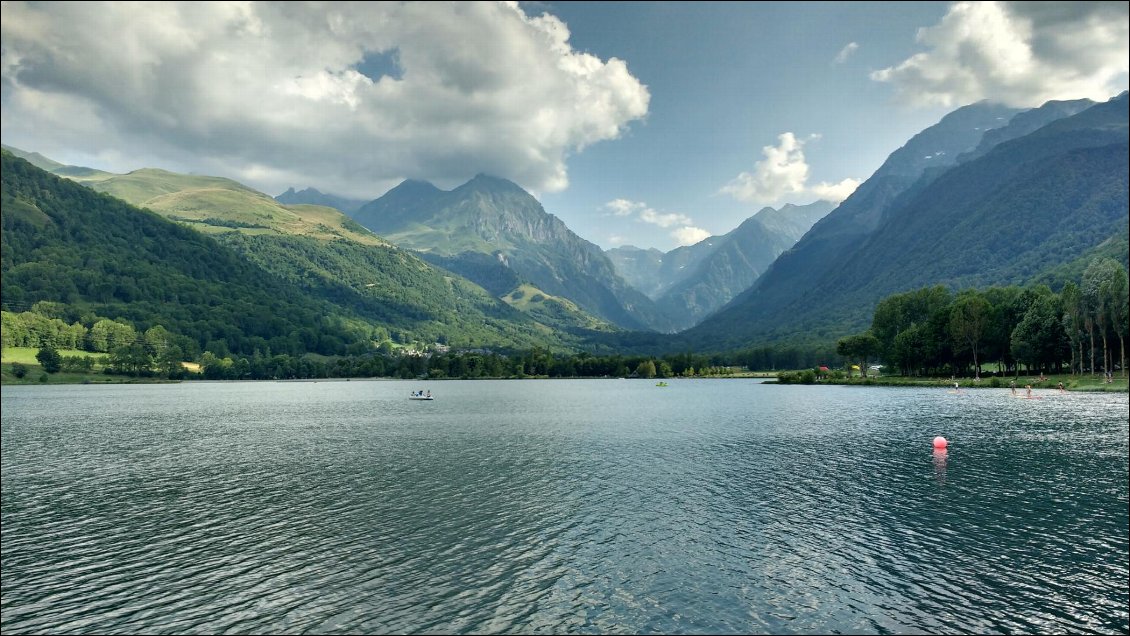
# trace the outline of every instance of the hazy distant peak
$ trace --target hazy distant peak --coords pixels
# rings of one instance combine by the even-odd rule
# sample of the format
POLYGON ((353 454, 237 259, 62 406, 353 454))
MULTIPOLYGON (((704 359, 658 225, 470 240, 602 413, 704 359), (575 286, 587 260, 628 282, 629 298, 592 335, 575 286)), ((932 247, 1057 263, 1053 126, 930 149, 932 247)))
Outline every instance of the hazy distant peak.
POLYGON ((1006 106, 998 103, 983 100, 960 108, 946 115, 936 124, 916 134, 900 148, 889 155, 887 159, 865 184, 887 176, 901 176, 915 179, 930 167, 946 166, 955 164, 959 155, 975 148, 987 131, 1003 127, 1017 114, 1025 110, 1006 106))
POLYGON ((11 153, 15 156, 21 158, 38 167, 48 171, 52 171, 63 167, 65 165, 48 158, 37 152, 32 152, 26 151, 4 144, 2 144, 3 149, 11 153))
POLYGON ((324 194, 315 188, 312 187, 308 187, 300 191, 296 191, 294 187, 289 187, 287 191, 279 195, 279 197, 312 196, 320 196, 324 194))

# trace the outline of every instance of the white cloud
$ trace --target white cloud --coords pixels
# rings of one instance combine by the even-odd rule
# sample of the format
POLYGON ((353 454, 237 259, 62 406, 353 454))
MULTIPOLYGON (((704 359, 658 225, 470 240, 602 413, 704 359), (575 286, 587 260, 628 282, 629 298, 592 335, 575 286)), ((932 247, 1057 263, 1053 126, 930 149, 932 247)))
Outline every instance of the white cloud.
POLYGON ((844 46, 835 58, 834 62, 837 64, 841 64, 847 61, 847 60, 859 47, 858 43, 853 41, 844 46))
MULTIPOLYGON (((638 202, 620 198, 605 203, 602 208, 609 211, 615 216, 627 216, 634 215, 636 220, 663 228, 667 228, 677 225, 683 226, 672 231, 669 235, 677 241, 679 245, 690 245, 698 242, 712 235, 708 231, 693 226, 694 221, 686 215, 677 213, 665 213, 656 210, 644 202, 638 202)), ((618 245, 623 240, 618 236, 611 236, 609 244, 618 245)))
POLYGON ((808 175, 808 167, 803 154, 803 141, 797 140, 793 133, 785 132, 778 136, 779 146, 765 146, 761 149, 765 159, 756 163, 752 173, 742 172, 721 189, 721 193, 728 194, 739 201, 761 203, 773 203, 787 195, 803 192, 808 175))
POLYGON ((638 220, 664 228, 679 224, 689 224, 693 222, 688 216, 676 213, 662 213, 652 208, 645 203, 632 201, 620 198, 610 201, 604 204, 602 208, 609 211, 615 216, 623 216, 636 215, 638 220))
POLYGON ((690 218, 684 215, 676 213, 660 213, 650 208, 646 208, 640 211, 639 216, 640 220, 665 228, 678 224, 687 224, 692 222, 690 218))
POLYGON ((820 199, 834 203, 840 203, 853 193, 857 189, 861 183, 860 179, 846 178, 835 184, 824 182, 818 184, 810 187, 809 191, 820 199))
POLYGON ((693 245, 711 236, 709 232, 701 228, 690 226, 684 226, 674 231, 669 235, 677 241, 679 246, 684 246, 693 245))
POLYGON ((570 47, 568 26, 552 15, 528 16, 517 3, 196 3, 41 3, 3 2, 0 29, 2 36, 3 127, 6 144, 35 140, 34 150, 46 153, 66 148, 74 155, 131 157, 134 163, 114 167, 129 171, 145 161, 246 178, 253 174, 262 189, 309 185, 348 196, 376 196, 385 184, 409 177, 454 184, 481 172, 509 178, 532 190, 559 191, 568 185, 566 158, 594 143, 617 138, 648 112, 650 93, 618 58, 603 60, 570 47), (363 74, 365 60, 383 55, 395 61, 399 72, 371 78, 363 74))
POLYGON ((1130 14, 1127 2, 956 2, 939 24, 918 30, 917 41, 927 49, 894 66, 871 73, 872 80, 892 83, 903 100, 916 105, 958 106, 986 99, 1017 106, 1037 106, 1049 100, 1088 98, 1103 101, 1127 88, 1130 53, 1130 14))
POLYGON ((624 199, 616 199, 605 204, 602 206, 616 216, 627 216, 639 210, 646 208, 646 204, 631 201, 624 199))
MULTIPOLYGON (((766 146, 761 149, 765 159, 755 163, 753 172, 743 172, 721 188, 720 193, 729 195, 738 201, 761 204, 776 203, 791 195, 812 195, 835 202, 841 201, 861 183, 855 179, 845 179, 837 184, 820 183, 816 186, 808 187, 809 168, 803 151, 806 141, 798 139, 791 131, 778 135, 778 146, 766 146)), ((818 135, 812 135, 809 140, 819 139, 818 135)))

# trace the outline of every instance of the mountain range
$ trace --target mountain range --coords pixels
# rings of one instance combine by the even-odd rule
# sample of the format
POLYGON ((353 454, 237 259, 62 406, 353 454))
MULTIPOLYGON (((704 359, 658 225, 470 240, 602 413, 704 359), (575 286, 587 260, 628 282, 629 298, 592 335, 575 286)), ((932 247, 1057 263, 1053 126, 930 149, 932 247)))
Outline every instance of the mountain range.
POLYGON ((645 292, 680 331, 693 326, 749 287, 781 253, 792 247, 814 223, 831 211, 835 205, 825 200, 802 206, 788 204, 779 209, 764 208, 725 235, 709 237, 693 245, 680 247, 665 253, 655 249, 643 250, 630 245, 606 251, 618 270, 629 283, 645 292))
POLYGON ((954 289, 1044 281, 1057 286, 1089 256, 1102 253, 1127 262, 1127 97, 1126 93, 1106 102, 1064 101, 1024 110, 983 102, 958 109, 912 138, 842 203, 764 208, 728 233, 667 252, 626 247, 606 251, 578 236, 526 191, 506 179, 481 174, 449 192, 423 181, 407 181, 365 204, 308 188, 272 197, 230 179, 178 174, 147 167, 123 175, 59 163, 39 154, 4 146, 3 300, 6 311, 46 300, 150 324, 158 318, 179 329, 201 349, 256 350, 267 343, 291 351, 342 353, 385 340, 395 344, 440 342, 463 347, 727 351, 762 345, 827 344, 866 328, 875 306, 884 296, 938 283, 954 289), (291 313, 283 320, 249 308, 257 303, 291 313), (186 254, 204 249, 216 257, 194 265, 186 254), (187 293, 192 279, 220 301, 187 293), (253 326, 241 311, 266 322, 253 326), (123 270, 146 284, 128 283, 123 270))
POLYGON ((353 214, 368 201, 351 199, 323 193, 314 188, 306 188, 297 192, 293 187, 274 198, 279 202, 286 205, 316 205, 334 208, 346 214, 353 214))
POLYGON ((1054 102, 1024 113, 984 103, 963 107, 913 138, 835 210, 819 222, 790 250, 780 256, 757 282, 708 319, 681 335, 687 346, 723 349, 756 342, 826 342, 867 327, 876 302, 888 295, 938 283, 953 288, 1020 284, 1045 277, 1048 271, 1104 245, 1124 243, 1128 221, 1127 168, 1127 93, 1105 102, 1054 102))
MULTIPOLYGON (((88 278, 67 260, 43 254, 98 254, 97 263, 129 263, 133 259, 159 266, 163 253, 176 254, 187 249, 242 263, 237 286, 208 282, 226 276, 197 270, 170 273, 163 266, 133 277, 156 280, 205 278, 198 283, 217 297, 212 302, 219 306, 246 302, 250 289, 271 280, 271 296, 290 299, 283 304, 317 308, 326 319, 312 320, 308 326, 329 321, 356 325, 377 343, 387 340, 398 345, 440 343, 466 347, 575 349, 576 339, 534 320, 469 281, 437 267, 369 232, 335 209, 309 205, 284 206, 268 196, 231 180, 144 169, 121 175, 107 174, 95 181, 78 181, 47 173, 23 161, 4 148, 4 242, 3 295, 5 306, 27 308, 38 301, 62 301, 116 315, 137 315, 122 305, 155 300, 168 305, 158 282, 147 286, 151 292, 138 299, 132 285, 111 285, 109 294, 89 290, 62 295, 51 292, 63 281, 88 278), (146 234, 161 236, 162 248, 152 253, 130 250, 130 246, 152 243, 143 236, 128 236, 131 214, 146 221, 146 234), (47 266, 59 284, 26 283, 28 275, 37 282, 47 266), (55 200, 73 201, 75 207, 59 207, 55 200), (90 208, 110 210, 104 215, 88 214, 90 208), (121 203, 111 207, 90 195, 121 203), (76 229, 85 222, 91 226, 87 232, 76 229), (182 246, 187 236, 193 237, 188 247, 182 246), (127 232, 127 238, 106 238, 127 232)), ((286 317, 270 318, 257 310, 249 313, 285 332, 280 334, 230 326, 206 331, 191 329, 192 334, 206 333, 198 346, 223 341, 227 350, 250 353, 247 333, 255 332, 266 341, 292 338, 286 317)), ((338 345, 317 345, 318 338, 306 336, 301 350, 341 353, 351 339, 337 335, 338 345)), ((193 302, 173 311, 179 324, 187 320, 181 314, 206 315, 209 311, 193 302)), ((171 328, 169 316, 159 313, 165 327, 171 328)), ((75 172, 56 164, 52 172, 75 172)))
POLYGON ((566 298, 592 316, 626 329, 673 331, 673 325, 646 295, 627 284, 614 270, 613 264, 598 246, 576 235, 557 217, 547 213, 533 196, 509 180, 481 174, 451 191, 444 191, 427 182, 407 180, 351 215, 358 223, 399 246, 417 251, 424 259, 476 282, 497 296, 507 296, 524 284, 544 295, 566 298))

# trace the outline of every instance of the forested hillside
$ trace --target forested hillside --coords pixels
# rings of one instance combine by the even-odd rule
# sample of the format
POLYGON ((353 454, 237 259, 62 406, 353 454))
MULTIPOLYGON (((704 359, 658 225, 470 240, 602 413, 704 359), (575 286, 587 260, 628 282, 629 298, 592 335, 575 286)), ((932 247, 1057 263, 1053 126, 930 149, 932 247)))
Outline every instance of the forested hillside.
POLYGON ((748 342, 827 342, 864 327, 876 304, 885 295, 938 283, 953 289, 1029 283, 1121 235, 1127 225, 1127 98, 1123 96, 1051 122, 1028 134, 1002 141, 993 149, 981 149, 954 167, 925 171, 916 182, 891 195, 875 215, 868 231, 857 230, 847 241, 828 231, 848 202, 816 226, 795 249, 777 261, 755 286, 718 314, 686 334, 690 347, 726 349, 748 342), (830 261, 810 266, 822 245, 830 261))
POLYGON ((3 159, 3 306, 6 311, 24 312, 40 301, 60 303, 63 321, 92 323, 109 316, 143 331, 160 324, 175 336, 188 359, 208 350, 218 355, 264 353, 295 355, 311 352, 328 355, 366 352, 385 342, 449 342, 464 346, 510 348, 565 346, 553 332, 459 277, 448 275, 412 255, 380 241, 325 240, 310 236, 258 235, 246 228, 229 228, 224 235, 209 236, 41 170, 5 152, 3 159))
POLYGON ((308 352, 340 353, 352 345, 363 347, 373 339, 377 329, 329 303, 316 300, 258 268, 212 238, 129 205, 120 200, 47 173, 5 152, 2 159, 2 300, 5 311, 24 311, 40 300, 63 304, 67 322, 98 316, 126 320, 142 331, 159 324, 180 337, 188 357, 203 351, 251 353, 258 349, 291 354, 308 352))
MULTIPOLYGON (((600 248, 576 235, 559 218, 547 213, 533 196, 509 180, 480 175, 451 191, 443 191, 426 182, 406 181, 354 213, 356 221, 399 246, 418 251, 424 258, 476 282, 498 297, 510 294, 522 284, 529 284, 550 295, 564 298, 594 316, 624 328, 670 331, 672 326, 650 299, 618 277, 610 260, 600 248)), ((591 318, 581 317, 577 326, 591 323, 591 318)))

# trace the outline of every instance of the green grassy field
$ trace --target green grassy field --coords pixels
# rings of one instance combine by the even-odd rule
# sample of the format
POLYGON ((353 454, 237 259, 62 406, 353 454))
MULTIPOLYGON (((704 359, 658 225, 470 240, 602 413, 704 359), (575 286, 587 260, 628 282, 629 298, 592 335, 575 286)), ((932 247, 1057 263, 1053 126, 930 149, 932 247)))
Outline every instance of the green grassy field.
MULTIPOLYGON (((38 349, 30 347, 9 347, 0 350, 0 363, 9 364, 16 362, 28 365, 39 365, 36 356, 38 349)), ((107 355, 103 353, 97 353, 79 350, 66 349, 57 350, 61 356, 82 357, 101 357, 107 355)))
MULTIPOLYGON (((140 378, 122 375, 104 373, 104 366, 97 362, 98 358, 103 358, 108 354, 69 349, 58 350, 62 357, 94 357, 96 361, 91 371, 62 371, 51 374, 45 372, 35 357, 39 349, 24 347, 12 347, 0 349, 0 384, 6 385, 35 384, 77 384, 144 383, 169 382, 158 378, 140 378), (13 373, 13 364, 23 365, 26 372, 22 378, 13 373)), ((190 372, 200 372, 199 365, 191 363, 182 363, 190 372)))
POLYGON ((285 206, 267 195, 227 178, 180 174, 156 169, 142 169, 123 175, 110 175, 88 180, 94 189, 113 195, 139 207, 147 208, 172 220, 186 224, 200 231, 213 234, 237 231, 246 234, 274 233, 287 235, 308 236, 325 241, 342 238, 366 245, 387 245, 386 241, 352 223, 348 217, 336 209, 313 205, 285 206))
MULTIPOLYGON (((1067 391, 1096 392, 1128 392, 1128 378, 1116 374, 1111 383, 1106 383, 1101 373, 1093 375, 1089 374, 1077 375, 1064 374, 1045 376, 1042 380, 1038 377, 1029 375, 996 377, 984 377, 979 381, 967 377, 954 379, 946 378, 928 378, 885 375, 860 378, 818 379, 813 383, 820 384, 882 386, 951 387, 956 380, 962 389, 1008 389, 1010 381, 1015 380, 1018 392, 1024 390, 1025 386, 1030 384, 1033 389, 1056 389, 1061 381, 1067 391)), ((806 370, 789 373, 800 374, 806 370)))

